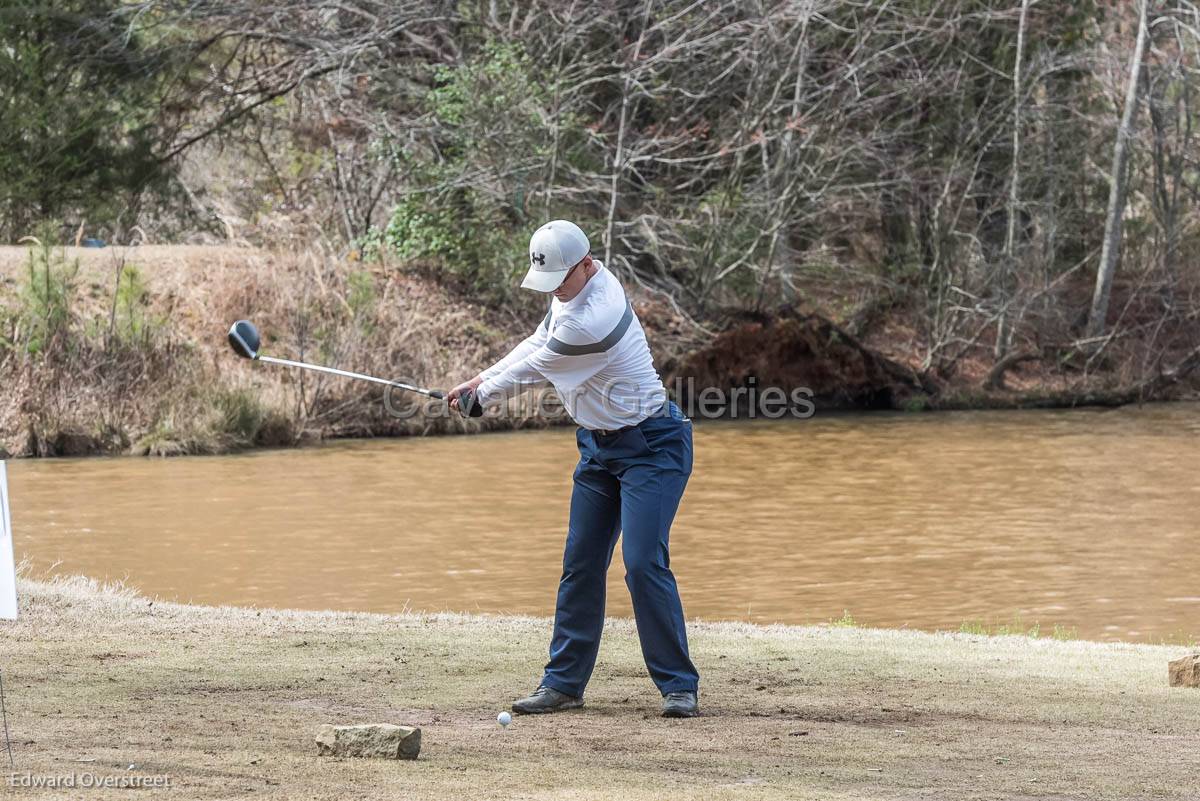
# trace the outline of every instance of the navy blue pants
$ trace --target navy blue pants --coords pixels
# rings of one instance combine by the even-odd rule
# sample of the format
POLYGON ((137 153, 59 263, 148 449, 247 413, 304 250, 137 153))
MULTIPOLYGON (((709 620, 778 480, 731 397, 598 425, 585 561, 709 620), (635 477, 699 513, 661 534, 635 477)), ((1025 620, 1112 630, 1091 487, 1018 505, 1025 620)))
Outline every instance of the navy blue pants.
POLYGON ((607 572, 619 534, 624 531, 623 556, 642 652, 651 677, 661 693, 698 689, 698 675, 688 653, 684 616, 675 579, 669 567, 668 533, 692 468, 692 425, 672 402, 665 409, 637 426, 607 435, 581 428, 576 435, 581 458, 575 471, 569 526, 549 657, 543 684, 573 696, 582 696, 596 661, 604 619, 607 572))

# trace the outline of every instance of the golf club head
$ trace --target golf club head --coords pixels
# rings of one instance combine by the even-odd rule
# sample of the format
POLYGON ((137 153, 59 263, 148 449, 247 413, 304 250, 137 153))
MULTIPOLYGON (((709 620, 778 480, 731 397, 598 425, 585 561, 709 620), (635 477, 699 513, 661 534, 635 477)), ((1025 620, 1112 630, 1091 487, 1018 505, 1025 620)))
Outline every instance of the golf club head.
POLYGON ((228 333, 228 340, 235 353, 244 358, 253 359, 258 358, 261 342, 258 330, 249 320, 240 320, 233 324, 228 333))

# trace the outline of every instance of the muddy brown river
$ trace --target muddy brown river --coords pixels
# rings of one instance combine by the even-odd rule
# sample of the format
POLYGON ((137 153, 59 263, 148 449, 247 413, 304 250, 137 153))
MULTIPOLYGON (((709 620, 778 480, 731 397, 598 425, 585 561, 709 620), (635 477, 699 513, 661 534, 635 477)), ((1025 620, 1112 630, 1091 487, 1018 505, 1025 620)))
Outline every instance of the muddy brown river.
MULTIPOLYGON (((1090 640, 1181 641, 1200 635, 1200 406, 1182 404, 1103 410, 828 416, 807 420, 697 423, 695 470, 672 535, 672 559, 688 617, 811 624, 850 616, 861 625, 956 630, 965 622, 1058 626, 1090 640)), ((550 614, 553 609, 575 452, 572 429, 346 443, 297 450, 164 460, 129 458, 9 462, 16 559, 27 558, 31 575, 72 574, 122 580, 150 596, 195 603, 370 611, 426 610, 550 614)), ((609 612, 627 617, 631 611, 618 554, 610 571, 609 612)))

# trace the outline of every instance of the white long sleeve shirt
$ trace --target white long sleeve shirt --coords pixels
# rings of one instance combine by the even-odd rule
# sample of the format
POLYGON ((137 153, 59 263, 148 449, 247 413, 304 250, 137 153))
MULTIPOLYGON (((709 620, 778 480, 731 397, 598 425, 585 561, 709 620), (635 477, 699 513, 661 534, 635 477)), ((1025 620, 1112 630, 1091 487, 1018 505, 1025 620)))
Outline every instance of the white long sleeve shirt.
POLYGON ((597 270, 577 296, 565 303, 555 298, 545 319, 533 334, 516 346, 510 353, 479 375, 484 379, 477 390, 477 400, 487 406, 548 381, 553 385, 569 415, 583 428, 611 430, 637 424, 660 409, 668 396, 654 365, 643 330, 618 280, 600 261, 594 261, 597 270))

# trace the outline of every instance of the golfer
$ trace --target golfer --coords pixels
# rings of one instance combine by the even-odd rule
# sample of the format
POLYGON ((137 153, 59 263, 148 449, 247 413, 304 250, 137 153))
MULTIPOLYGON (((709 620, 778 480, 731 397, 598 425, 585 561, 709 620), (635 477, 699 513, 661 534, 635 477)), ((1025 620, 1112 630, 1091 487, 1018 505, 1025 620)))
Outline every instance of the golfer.
POLYGON ((604 619, 606 575, 619 533, 624 532, 623 557, 642 651, 650 676, 664 697, 662 712, 666 717, 692 717, 698 713, 698 674, 689 656, 682 605, 669 563, 668 533, 692 468, 692 423, 670 402, 653 362, 642 328, 616 276, 590 255, 589 241, 578 226, 562 219, 543 224, 530 238, 529 268, 521 287, 553 295, 550 310, 535 332, 494 365, 448 393, 452 407, 472 416, 526 388, 550 381, 576 424, 580 460, 575 470, 569 521, 549 659, 536 692, 512 704, 516 713, 548 713, 580 707, 597 657, 604 619))

